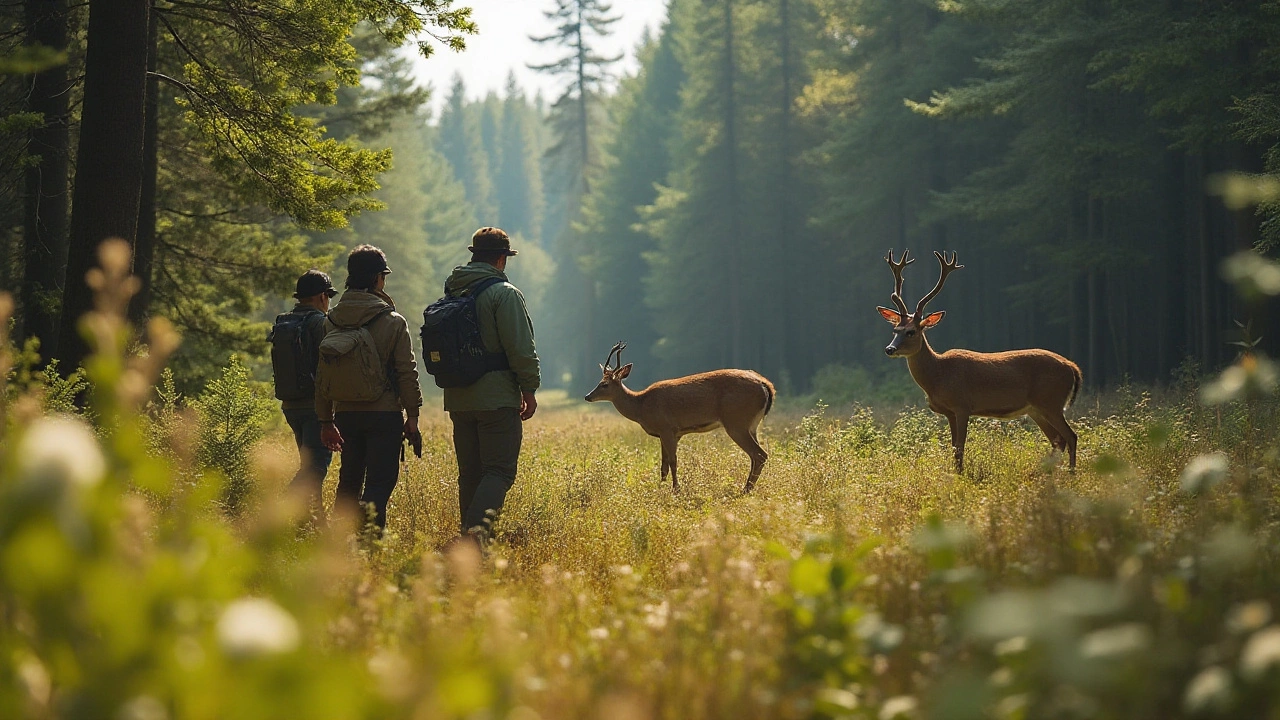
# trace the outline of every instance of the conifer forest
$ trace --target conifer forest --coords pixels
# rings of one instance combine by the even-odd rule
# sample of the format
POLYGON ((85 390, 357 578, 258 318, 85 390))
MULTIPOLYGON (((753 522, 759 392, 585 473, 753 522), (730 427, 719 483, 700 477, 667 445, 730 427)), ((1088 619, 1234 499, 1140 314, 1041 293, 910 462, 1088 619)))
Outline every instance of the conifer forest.
POLYGON ((534 0, 546 22, 527 31, 538 57, 467 55, 488 30, 472 10, 500 0, 0 0, 0 718, 809 719, 1280 718, 1280 394, 1280 82, 1280 0, 667 0, 662 20, 620 53, 615 40, 627 0, 534 0), (385 291, 408 322, 424 394, 419 455, 401 454, 384 533, 346 532, 338 525, 340 460, 327 473, 319 506, 299 506, 286 488, 303 458, 273 390, 270 332, 306 270, 323 270, 342 291, 350 249, 365 243, 386 251, 385 291), (481 226, 502 227, 517 251, 505 273, 526 303, 542 374, 537 415, 524 421, 517 479, 476 547, 458 542, 461 471, 450 416, 424 367, 418 327, 481 226), (676 475, 674 443, 615 404, 582 401, 614 371, 631 387, 722 369, 744 369, 765 404, 756 452, 721 421, 687 423, 676 475), (977 376, 932 380, 894 353, 918 300, 937 352, 1046 350, 1064 357, 1065 433, 1031 396, 977 410, 956 399, 977 376), (416 68, 453 56, 512 67, 503 88, 423 80, 416 68))

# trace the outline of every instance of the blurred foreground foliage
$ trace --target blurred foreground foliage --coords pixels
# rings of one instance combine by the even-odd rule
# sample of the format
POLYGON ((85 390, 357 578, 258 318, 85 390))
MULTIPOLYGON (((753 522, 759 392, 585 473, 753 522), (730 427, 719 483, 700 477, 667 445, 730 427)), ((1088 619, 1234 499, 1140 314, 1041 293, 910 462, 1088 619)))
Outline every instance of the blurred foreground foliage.
POLYGON ((1280 714, 1280 522, 1280 424, 1271 362, 1246 348, 1237 364, 1202 388, 1193 377, 1161 395, 1133 387, 1081 402, 1082 470, 1066 474, 1032 425, 975 421, 968 476, 951 475, 944 423, 924 410, 818 409, 801 418, 772 417, 765 434, 772 456, 756 494, 737 496, 745 459, 720 436, 687 438, 688 489, 674 497, 657 480, 657 449, 643 433, 602 413, 553 414, 529 425, 522 470, 487 556, 447 545, 456 511, 446 424, 428 416, 424 458, 407 463, 383 540, 362 545, 339 524, 311 526, 284 487, 295 462, 290 438, 268 432, 261 392, 235 362, 193 402, 181 397, 163 365, 178 341, 164 320, 152 321, 137 345, 122 319, 132 288, 126 249, 110 246, 95 279, 99 308, 82 322, 97 351, 82 377, 60 381, 23 371, 23 354, 5 350, 0 428, 0 717, 223 718, 941 718, 1259 718, 1280 714), (89 411, 75 409, 87 382, 92 389, 89 411))

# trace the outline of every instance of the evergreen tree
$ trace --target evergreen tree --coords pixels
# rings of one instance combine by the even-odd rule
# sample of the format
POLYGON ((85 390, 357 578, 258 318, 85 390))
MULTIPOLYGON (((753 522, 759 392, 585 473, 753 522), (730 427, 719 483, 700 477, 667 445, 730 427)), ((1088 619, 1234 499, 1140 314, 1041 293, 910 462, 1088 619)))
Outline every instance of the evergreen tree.
POLYGON ((553 62, 530 66, 533 70, 566 79, 565 90, 551 106, 549 120, 554 141, 546 153, 551 166, 545 176, 549 192, 559 194, 563 203, 549 202, 548 222, 542 236, 556 262, 557 276, 554 285, 558 294, 553 302, 564 309, 559 322, 551 327, 548 359, 552 377, 566 373, 581 383, 595 366, 597 351, 597 298, 596 279, 585 274, 580 262, 590 252, 589 241, 573 231, 583 197, 590 189, 591 177, 600 164, 598 148, 603 122, 599 99, 609 75, 608 68, 622 56, 604 56, 595 48, 619 19, 605 0, 555 0, 555 8, 544 13, 557 27, 552 34, 531 38, 537 43, 558 45, 564 53, 553 62))
POLYGON ((438 136, 438 148, 453 167, 454 174, 463 184, 466 189, 467 197, 479 218, 493 217, 495 208, 488 153, 484 147, 480 128, 473 108, 467 103, 465 83, 460 75, 456 75, 441 113, 438 136))
POLYGON ((606 147, 606 162, 591 193, 583 199, 583 235, 593 242, 587 273, 600 279, 599 313, 608 322, 602 332, 627 341, 629 354, 636 367, 633 376, 639 385, 659 378, 652 353, 657 337, 650 308, 644 303, 644 278, 649 275, 648 255, 657 249, 652 236, 638 228, 640 207, 653 204, 657 194, 656 185, 666 180, 671 168, 670 146, 674 139, 673 120, 679 105, 683 73, 675 53, 675 39, 669 20, 657 39, 646 37, 639 51, 640 69, 636 76, 624 79, 611 107, 617 128, 606 147))
POLYGON ((645 211, 647 229, 658 241, 647 295, 655 313, 655 324, 660 336, 654 353, 664 361, 664 374, 678 374, 721 367, 739 367, 744 362, 744 294, 740 155, 738 131, 740 87, 738 45, 741 29, 734 16, 745 0, 675 0, 672 10, 680 63, 687 74, 676 119, 679 135, 674 144, 675 164, 667 184, 660 189, 655 203, 645 211))
POLYGON ((540 242, 540 226, 542 211, 542 177, 533 125, 540 120, 520 90, 513 71, 508 77, 502 108, 500 149, 501 163, 495 186, 498 209, 498 224, 509 232, 531 241, 540 242))

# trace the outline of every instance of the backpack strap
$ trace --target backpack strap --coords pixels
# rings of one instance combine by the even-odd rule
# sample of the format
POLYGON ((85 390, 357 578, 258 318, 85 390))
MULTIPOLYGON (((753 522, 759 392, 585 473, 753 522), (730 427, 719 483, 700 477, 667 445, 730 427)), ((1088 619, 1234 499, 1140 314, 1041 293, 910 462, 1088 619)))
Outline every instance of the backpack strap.
POLYGON ((471 298, 476 298, 485 290, 497 284, 505 282, 502 277, 490 277, 478 281, 464 288, 470 293, 471 298))
MULTIPOLYGON (((472 283, 464 287, 460 292, 467 292, 471 298, 477 297, 485 290, 494 285, 507 281, 501 277, 487 277, 472 283)), ((447 280, 446 282, 444 295, 447 297, 458 297, 459 295, 449 292, 447 280)))

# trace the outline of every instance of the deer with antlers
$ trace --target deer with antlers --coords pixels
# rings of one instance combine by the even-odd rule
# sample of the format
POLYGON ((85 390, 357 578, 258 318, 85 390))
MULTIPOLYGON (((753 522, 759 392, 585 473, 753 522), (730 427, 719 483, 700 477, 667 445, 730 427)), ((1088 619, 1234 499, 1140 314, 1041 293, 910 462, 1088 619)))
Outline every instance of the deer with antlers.
POLYGON ((768 457, 757 438, 758 427, 771 408, 776 394, 773 383, 754 371, 730 369, 720 370, 660 381, 638 392, 629 389, 622 383, 632 370, 632 364, 621 365, 621 352, 627 346, 620 342, 613 347, 605 364, 601 364, 602 380, 584 399, 589 402, 611 401, 621 415, 639 424, 645 432, 661 440, 661 474, 664 481, 669 470, 674 491, 679 492, 677 476, 677 443, 685 434, 706 432, 722 427, 728 435, 751 459, 751 468, 743 492, 748 493, 752 490, 768 457))
POLYGON ((1076 466, 1077 436, 1065 419, 1064 412, 1073 402, 1081 386, 1082 376, 1078 365, 1059 355, 1043 349, 1029 349, 992 353, 955 349, 939 354, 931 349, 924 332, 939 323, 946 312, 924 313, 927 305, 941 290, 949 274, 961 267, 954 252, 948 260, 943 253, 934 252, 941 266, 941 274, 934 288, 919 301, 914 313, 909 313, 902 297, 903 269, 914 261, 906 250, 896 263, 891 249, 886 259, 894 275, 895 287, 891 297, 898 310, 878 306, 880 316, 894 325, 894 339, 884 350, 889 357, 906 357, 911 375, 927 396, 930 410, 948 417, 957 472, 962 472, 968 421, 971 416, 1002 418, 1030 417, 1045 434, 1055 450, 1068 452, 1070 469, 1076 466))

